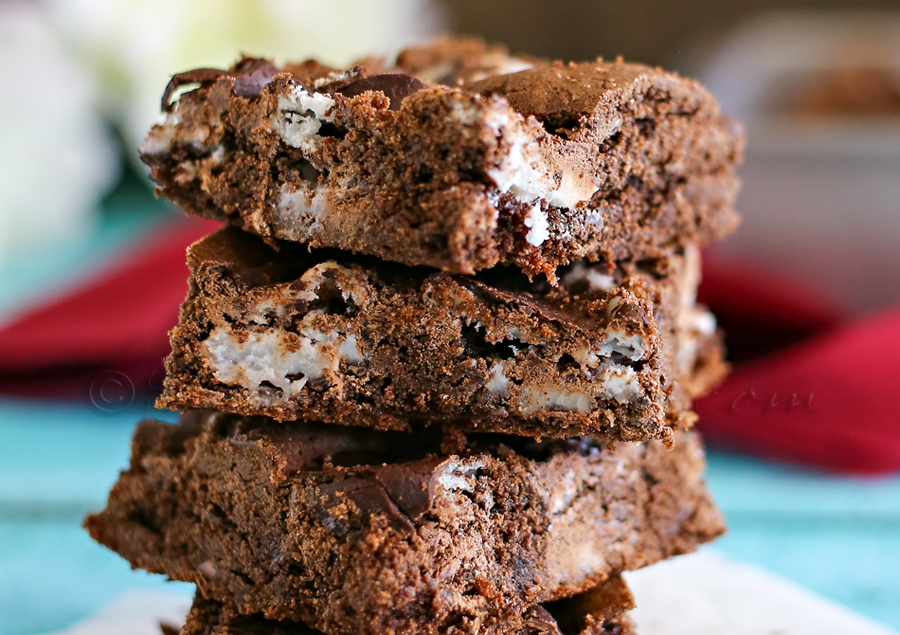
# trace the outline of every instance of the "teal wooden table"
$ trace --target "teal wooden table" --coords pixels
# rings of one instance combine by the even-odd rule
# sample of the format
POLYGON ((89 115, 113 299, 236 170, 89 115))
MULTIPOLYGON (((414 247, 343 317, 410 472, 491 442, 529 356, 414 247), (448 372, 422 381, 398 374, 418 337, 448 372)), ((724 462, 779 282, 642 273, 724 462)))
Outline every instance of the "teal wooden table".
MULTIPOLYGON (((129 588, 166 586, 191 594, 191 585, 167 582, 160 577, 132 570, 122 559, 91 542, 80 526, 85 513, 101 508, 119 470, 127 465, 130 435, 137 420, 152 414, 171 419, 171 413, 156 413, 148 403, 135 402, 118 412, 103 412, 88 404, 0 399, 0 564, 0 635, 30 635, 62 628, 91 613, 129 588)), ((712 547, 739 559, 761 565, 900 631, 900 476, 877 479, 837 477, 711 451, 708 481, 729 522, 730 532, 712 547)), ((146 194, 133 184, 114 195, 95 234, 30 262, 17 261, 15 268, 0 269, 0 320, 21 305, 85 276, 161 219, 165 208, 147 200, 146 194)))

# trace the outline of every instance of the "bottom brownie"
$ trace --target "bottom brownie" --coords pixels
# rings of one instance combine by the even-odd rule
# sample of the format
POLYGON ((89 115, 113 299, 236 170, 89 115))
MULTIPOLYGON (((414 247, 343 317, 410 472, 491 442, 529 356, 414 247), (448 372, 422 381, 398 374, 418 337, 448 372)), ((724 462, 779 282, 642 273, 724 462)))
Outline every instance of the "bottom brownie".
MULTIPOLYGON (((575 596, 543 605, 536 605, 526 610, 521 623, 511 628, 505 628, 501 625, 491 631, 492 635, 635 635, 633 625, 626 612, 634 607, 633 597, 621 577, 613 576, 604 583, 575 596)), ((261 615, 242 615, 226 604, 201 598, 198 594, 179 635, 321 635, 321 633, 300 622, 289 620, 269 620, 261 615)), ((178 629, 163 627, 163 635, 178 635, 178 629)))
POLYGON ((455 439, 455 447, 428 428, 415 433, 385 432, 310 423, 281 424, 264 418, 192 413, 176 427, 148 420, 135 433, 131 463, 111 492, 107 509, 85 521, 92 537, 125 557, 134 566, 196 584, 204 597, 227 603, 242 615, 263 614, 267 619, 301 621, 330 635, 480 633, 518 625, 526 608, 585 592, 618 572, 639 568, 693 549, 723 532, 722 520, 702 481, 703 449, 695 433, 677 433, 672 451, 658 441, 612 447, 587 439, 538 442, 514 436, 478 435, 455 439))

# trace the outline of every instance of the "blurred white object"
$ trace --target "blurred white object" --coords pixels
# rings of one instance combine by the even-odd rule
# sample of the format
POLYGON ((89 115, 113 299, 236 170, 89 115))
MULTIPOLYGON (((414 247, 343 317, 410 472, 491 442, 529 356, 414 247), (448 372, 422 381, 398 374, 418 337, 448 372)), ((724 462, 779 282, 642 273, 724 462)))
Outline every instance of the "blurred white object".
MULTIPOLYGON (((895 632, 787 581, 757 568, 708 551, 678 557, 626 575, 638 607, 631 613, 640 635, 897 635, 895 632)), ((191 601, 182 595, 157 591, 130 591, 91 617, 56 635, 159 635, 159 624, 180 625, 191 601)))
MULTIPOLYGON (((805 88, 835 79, 835 90, 846 92, 858 79, 861 95, 879 71, 884 82, 900 82, 900 13, 808 13, 773 14, 750 22, 727 38, 701 79, 720 100, 724 109, 746 123, 748 143, 746 162, 739 172, 745 185, 737 204, 745 219, 737 234, 723 246, 723 250, 808 282, 812 286, 843 300, 848 307, 867 311, 900 302, 900 110, 883 114, 850 110, 814 111, 798 103, 805 88)), ((900 95, 900 84, 885 89, 900 95)))
POLYGON ((638 571, 626 573, 625 578, 636 599, 636 607, 632 613, 639 635, 856 635, 897 635, 893 631, 797 585, 754 566, 732 560, 714 552, 703 551, 686 556, 677 557, 638 571))
POLYGON ((58 26, 91 63, 100 75, 111 114, 119 120, 135 159, 137 149, 152 124, 158 120, 162 93, 171 75, 198 67, 228 68, 242 53, 284 61, 313 57, 335 66, 372 53, 389 53, 437 32, 441 22, 439 13, 428 0, 328 0, 261 0, 254 2, 240 0, 41 0, 58 26))
POLYGON ((166 624, 180 629, 191 606, 191 598, 171 592, 152 590, 130 590, 92 616, 59 633, 59 635, 162 635, 160 624, 166 624))
POLYGON ((31 1, 0 2, 0 164, 0 263, 17 252, 50 248, 53 244, 84 232, 91 227, 97 202, 104 191, 117 177, 119 164, 115 147, 97 107, 95 90, 90 73, 78 65, 48 24, 41 10, 31 1))

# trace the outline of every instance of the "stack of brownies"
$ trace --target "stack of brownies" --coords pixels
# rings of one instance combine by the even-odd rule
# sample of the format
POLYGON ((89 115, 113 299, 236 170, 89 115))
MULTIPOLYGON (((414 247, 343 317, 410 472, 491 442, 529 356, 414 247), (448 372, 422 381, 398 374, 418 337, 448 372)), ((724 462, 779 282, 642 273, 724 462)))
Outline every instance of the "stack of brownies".
POLYGON ((162 194, 192 213, 228 222, 226 227, 189 248, 190 291, 174 331, 161 405, 182 411, 179 425, 144 421, 134 434, 132 463, 111 492, 107 509, 85 521, 91 535, 138 567, 197 584, 196 600, 182 633, 467 634, 632 633, 626 613, 633 601, 619 574, 689 551, 723 532, 722 520, 702 481, 703 449, 692 425, 691 400, 723 376, 726 367, 714 317, 695 302, 700 267, 698 249, 736 227, 734 166, 743 147, 739 128, 696 81, 622 61, 566 64, 517 57, 474 40, 447 38, 402 52, 393 63, 370 58, 343 72, 312 61, 280 67, 247 57, 228 70, 199 69, 175 76, 163 96, 164 122, 153 129, 141 151, 162 194))

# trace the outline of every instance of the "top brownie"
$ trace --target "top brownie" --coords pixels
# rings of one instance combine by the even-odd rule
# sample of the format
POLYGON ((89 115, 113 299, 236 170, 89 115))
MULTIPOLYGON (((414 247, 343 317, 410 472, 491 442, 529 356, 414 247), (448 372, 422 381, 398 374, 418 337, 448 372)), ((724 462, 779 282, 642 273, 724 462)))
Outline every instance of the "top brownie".
POLYGON ((343 72, 311 61, 277 67, 265 60, 244 58, 229 70, 199 69, 174 76, 163 97, 164 121, 152 129, 141 151, 162 194, 192 213, 224 220, 265 237, 304 242, 313 247, 337 247, 411 265, 426 265, 465 275, 503 263, 516 265, 529 275, 543 273, 554 284, 556 268, 571 261, 654 257, 677 243, 706 243, 729 234, 738 220, 732 206, 738 186, 734 171, 744 143, 738 125, 721 113, 717 101, 695 81, 638 64, 599 61, 569 65, 518 58, 474 40, 445 38, 401 53, 393 63, 368 59, 343 72), (198 84, 199 88, 171 99, 179 87, 198 84))

